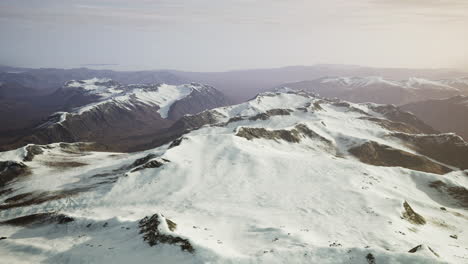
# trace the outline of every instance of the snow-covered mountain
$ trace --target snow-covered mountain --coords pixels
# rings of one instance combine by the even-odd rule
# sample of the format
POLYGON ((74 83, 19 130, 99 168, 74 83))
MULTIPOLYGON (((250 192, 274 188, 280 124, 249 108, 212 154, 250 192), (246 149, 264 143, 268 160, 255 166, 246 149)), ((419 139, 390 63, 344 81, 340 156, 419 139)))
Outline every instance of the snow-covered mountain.
POLYGON ((390 105, 358 104, 321 98, 305 92, 283 91, 264 93, 243 104, 215 109, 184 117, 172 126, 186 132, 180 138, 156 148, 130 154, 92 151, 100 146, 87 143, 32 145, 0 154, 0 223, 0 254, 6 263, 147 263, 152 261, 163 263, 466 263, 468 259, 467 175, 468 163, 468 144, 455 134, 428 134, 435 132, 412 115, 390 105))
POLYGON ((446 98, 462 94, 468 94, 468 78, 460 78, 436 80, 432 80, 421 78, 415 78, 415 77, 400 81, 393 80, 375 76, 369 77, 326 77, 310 81, 306 81, 284 84, 285 87, 289 87, 295 89, 305 90, 317 93, 323 96, 332 98, 336 97, 345 100, 356 102, 370 102, 392 104, 399 105, 422 100, 446 98))
POLYGON ((401 106, 402 109, 413 113, 426 123, 439 130, 444 132, 453 131, 468 140, 468 96, 456 96, 447 99, 429 100, 411 103, 401 106))
MULTIPOLYGON (((145 135, 168 127, 185 114, 194 114, 199 112, 228 104, 228 100, 222 94, 212 87, 195 83, 183 85, 151 84, 144 84, 122 85, 112 80, 95 78, 90 80, 72 81, 67 82, 64 87, 55 93, 55 97, 63 102, 64 110, 53 114, 44 122, 35 127, 29 135, 16 141, 12 146, 20 146, 30 143, 44 144, 58 142, 94 141, 107 144, 111 143, 115 146, 114 142, 127 138, 145 135)), ((125 150, 127 142, 124 145, 114 149, 125 150)))

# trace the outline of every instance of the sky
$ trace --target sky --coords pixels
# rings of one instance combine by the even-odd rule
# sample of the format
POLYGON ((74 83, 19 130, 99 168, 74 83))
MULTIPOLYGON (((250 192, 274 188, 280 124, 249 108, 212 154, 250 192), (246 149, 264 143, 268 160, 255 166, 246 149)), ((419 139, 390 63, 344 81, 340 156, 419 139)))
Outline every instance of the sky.
POLYGON ((268 68, 295 65, 310 65, 323 63, 360 65, 380 67, 431 68, 456 68, 468 70, 468 0, 463 0, 0 0, 0 64, 25 67, 55 67, 60 68, 83 67, 125 70, 156 69, 174 69, 192 71, 221 71, 237 69, 268 68))

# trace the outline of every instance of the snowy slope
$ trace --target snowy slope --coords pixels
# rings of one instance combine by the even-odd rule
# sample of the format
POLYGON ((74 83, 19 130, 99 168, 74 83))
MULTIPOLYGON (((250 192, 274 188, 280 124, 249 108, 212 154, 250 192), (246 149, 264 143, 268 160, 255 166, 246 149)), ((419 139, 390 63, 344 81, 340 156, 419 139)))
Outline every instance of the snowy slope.
MULTIPOLYGON (((422 157, 406 143, 392 136, 394 123, 390 122, 376 104, 351 104, 319 98, 306 93, 285 91, 281 93, 265 93, 246 103, 212 110, 188 118, 210 117, 208 124, 186 134, 180 140, 148 151, 130 154, 82 151, 78 147, 56 144, 43 147, 43 153, 24 163, 31 171, 29 176, 19 178, 5 186, 12 190, 1 194, 0 222, 39 213, 56 212, 74 219, 25 227, 21 225, 0 225, 0 235, 7 238, 0 241, 0 254, 7 263, 280 263, 468 263, 467 238, 468 222, 467 205, 429 185, 439 180, 438 186, 453 186, 461 190, 468 186, 468 178, 464 172, 448 164, 454 171, 441 175, 394 166, 376 166, 364 163, 350 153, 350 149, 363 143, 372 141, 422 157), (179 244, 162 243, 151 247, 144 241, 138 225, 141 218, 156 214, 159 219, 166 217, 177 224, 175 231, 171 232, 169 222, 157 227, 163 235, 171 234, 192 245, 195 252, 182 251, 179 244), (408 219, 405 201, 424 219, 425 225, 408 219), (40 197, 29 203, 19 194, 33 193, 40 197), (40 200, 58 192, 61 196, 40 200), (63 162, 77 162, 73 167, 63 162), (407 252, 419 245, 415 253, 407 252)), ((25 148, 0 154, 0 160, 25 160, 25 148)), ((410 129, 400 124, 397 129, 410 129)), ((445 134, 446 139, 457 137, 445 134)))

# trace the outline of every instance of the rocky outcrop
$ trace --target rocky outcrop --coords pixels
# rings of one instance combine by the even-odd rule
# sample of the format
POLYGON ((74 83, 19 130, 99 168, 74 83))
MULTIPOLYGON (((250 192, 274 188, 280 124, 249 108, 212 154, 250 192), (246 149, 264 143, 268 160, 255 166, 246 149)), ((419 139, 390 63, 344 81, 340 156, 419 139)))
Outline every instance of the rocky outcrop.
POLYGON ((373 165, 379 166, 398 167, 402 167, 414 170, 438 174, 444 174, 450 172, 451 169, 432 161, 425 157, 414 154, 387 146, 388 145, 383 145, 373 141, 370 141, 350 149, 348 151, 362 162, 373 165))
POLYGON ((0 190, 4 187, 10 182, 20 177, 26 176, 30 174, 30 170, 29 169, 25 164, 21 162, 9 161, 0 161, 0 190))
POLYGON ((36 213, 38 214, 33 214, 19 217, 0 222, 0 225, 27 226, 33 226, 31 225, 38 226, 52 224, 66 224, 75 221, 75 219, 69 216, 63 214, 53 213, 36 213))
POLYGON ((468 209, 468 189, 462 186, 455 186, 445 183, 441 181, 434 181, 429 184, 430 187, 433 188, 439 192, 439 194, 442 194, 442 197, 447 197, 451 198, 452 201, 451 206, 465 208, 463 209, 468 209))
POLYGON ((165 159, 153 159, 151 160, 150 160, 145 163, 144 164, 133 169, 132 172, 134 172, 146 169, 153 168, 158 168, 163 166, 164 164, 169 162, 169 160, 165 159))
POLYGON ((35 145, 29 145, 25 147, 26 153, 25 158, 24 156, 23 161, 32 161, 35 156, 38 155, 42 154, 44 152, 41 146, 35 145))
POLYGON ((377 105, 369 104, 369 108, 374 111, 381 114, 390 121, 402 123, 406 124, 408 126, 413 127, 414 130, 420 133, 429 134, 435 134, 439 132, 437 131, 419 119, 414 115, 408 112, 400 110, 399 108, 393 105, 377 105))
POLYGON ((412 126, 406 124, 401 122, 396 122, 385 119, 373 117, 369 117, 365 116, 367 117, 363 117, 359 118, 361 119, 373 122, 386 129, 390 131, 401 132, 411 134, 418 134, 421 132, 420 131, 412 126))
POLYGON ((454 134, 421 135, 413 135, 402 133, 392 133, 390 136, 403 141, 408 146, 414 150, 430 158, 461 169, 468 169, 468 143, 466 142, 460 137, 454 134))
POLYGON ((303 124, 297 124, 293 129, 289 130, 268 130, 264 128, 241 127, 237 132, 236 136, 242 137, 251 140, 256 139, 281 140, 292 143, 299 143, 304 138, 318 139, 328 145, 332 144, 329 140, 321 136, 303 124))
POLYGON ((129 169, 135 168, 142 165, 146 163, 152 159, 156 158, 158 156, 154 154, 149 154, 144 157, 136 160, 129 166, 129 169))
POLYGON ((407 201, 404 201, 403 206, 404 210, 402 214, 402 218, 413 224, 419 225, 423 225, 426 224, 426 220, 420 215, 414 211, 407 201))
POLYGON ((144 235, 143 236, 143 240, 147 242, 151 247, 160 244, 164 244, 175 245, 180 247, 182 251, 186 251, 190 253, 194 253, 195 249, 194 248, 188 239, 183 238, 173 233, 177 226, 174 222, 166 218, 160 214, 155 214, 149 217, 148 216, 139 221, 140 234, 144 235))
POLYGON ((420 245, 417 246, 413 248, 408 251, 410 253, 414 253, 428 251, 432 254, 437 257, 440 257, 439 254, 434 251, 431 247, 420 244, 420 245))

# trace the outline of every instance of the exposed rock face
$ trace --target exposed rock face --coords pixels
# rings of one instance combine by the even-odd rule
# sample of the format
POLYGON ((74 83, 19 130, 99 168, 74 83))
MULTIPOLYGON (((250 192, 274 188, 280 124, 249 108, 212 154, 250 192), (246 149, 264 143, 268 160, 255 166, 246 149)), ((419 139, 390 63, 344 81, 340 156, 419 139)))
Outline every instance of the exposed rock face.
POLYGON ((172 142, 171 143, 168 148, 171 149, 169 148, 173 148, 180 145, 183 142, 181 141, 188 139, 185 137, 181 137, 177 139, 172 142))
POLYGON ((395 149, 389 146, 383 145, 373 141, 371 141, 349 149, 349 152, 359 159, 362 162, 369 164, 378 166, 401 167, 407 168, 409 169, 438 174, 444 174, 450 172, 451 169, 436 163, 422 156, 417 155, 397 149, 395 149))
POLYGON ((212 87, 198 84, 171 87, 158 84, 136 85, 122 85, 111 80, 103 81, 93 79, 84 81, 70 81, 58 92, 57 97, 61 94, 77 94, 69 98, 70 103, 62 107, 60 112, 50 115, 46 121, 30 129, 27 134, 1 147, 2 150, 9 150, 32 143, 37 144, 48 144, 56 142, 96 142, 106 145, 113 151, 128 151, 135 146, 152 141, 152 134, 165 130, 172 126, 178 119, 187 114, 195 114, 205 110, 227 105, 229 101, 218 91, 212 87), (166 94, 175 95, 176 91, 172 93, 168 89, 180 90, 181 98, 165 99, 166 94), (84 96, 87 100, 77 100, 75 96, 84 96), (165 103, 169 104, 163 110, 161 106, 165 103))
POLYGON ((268 114, 270 116, 279 116, 290 115, 291 111, 292 113, 293 111, 289 109, 269 109, 271 110, 267 110, 266 114, 268 114))
POLYGON ((146 169, 151 168, 158 168, 162 166, 169 161, 165 159, 153 159, 155 160, 151 160, 136 168, 132 170, 132 172, 136 172, 137 171, 146 169))
POLYGON ((401 122, 395 122, 385 119, 378 118, 374 117, 361 117, 360 119, 371 121, 390 131, 400 132, 412 134, 417 134, 421 133, 419 130, 411 126, 401 122))
POLYGON ((370 105, 370 108, 374 111, 381 114, 386 118, 392 121, 397 122, 404 123, 408 126, 410 126, 420 133, 431 134, 435 134, 439 132, 433 129, 433 128, 426 124, 411 113, 400 110, 399 108, 393 105, 380 105, 378 106, 370 105))
POLYGON ((39 155, 43 153, 43 149, 39 146, 35 145, 30 145, 25 148, 25 149, 27 153, 23 159, 23 161, 32 161, 34 157, 34 156, 39 155))
POLYGON ((195 115, 187 115, 183 117, 174 124, 171 128, 173 130, 187 131, 199 128, 205 125, 215 124, 215 123, 219 122, 219 119, 225 117, 224 115, 220 113, 215 110, 211 111, 205 111, 195 115))
POLYGON ((461 169, 468 169, 468 143, 466 142, 460 137, 454 134, 424 135, 410 135, 402 133, 394 133, 390 135, 404 141, 409 146, 416 151, 431 158, 449 165, 457 167, 461 169))
POLYGON ((402 217, 409 222, 418 225, 422 225, 426 224, 426 220, 422 216, 415 212, 409 204, 405 201, 403 204, 404 210, 402 217))
POLYGON ((40 204, 50 201, 57 200, 75 195, 82 192, 89 190, 89 188, 74 188, 76 189, 63 190, 59 191, 47 192, 48 191, 42 192, 29 192, 16 195, 8 198, 4 200, 2 204, 0 204, 0 210, 22 207, 40 204))
POLYGON ((214 88, 210 86, 203 86, 199 84, 193 83, 191 84, 202 89, 195 90, 188 96, 174 103, 171 107, 169 113, 169 119, 173 120, 177 120, 183 116, 187 114, 193 115, 213 108, 229 105, 230 101, 220 92, 214 88))
POLYGON ((441 194, 443 194, 443 197, 451 197, 454 202, 453 205, 459 207, 466 209, 468 209, 468 189, 462 186, 452 186, 445 183, 441 181, 433 181, 435 182, 431 182, 429 186, 435 189, 441 194))
POLYGON ((19 177, 25 176, 29 174, 30 173, 29 169, 24 163, 12 161, 0 161, 0 190, 5 186, 11 181, 19 177))
POLYGON ((410 253, 414 253, 427 250, 433 254, 434 256, 439 257, 440 257, 439 254, 434 251, 431 247, 420 244, 420 245, 417 246, 413 248, 408 251, 410 253))
POLYGON ((74 221, 73 218, 63 214, 51 213, 37 213, 39 214, 34 214, 15 218, 0 222, 0 224, 6 225, 23 226, 39 225, 56 224, 66 224, 74 221))
MULTIPOLYGON (((30 143, 43 144, 47 144, 55 142, 71 142, 87 141, 98 142, 113 147, 118 151, 125 147, 118 146, 119 140, 124 137, 133 136, 169 127, 174 121, 161 118, 157 112, 159 108, 140 105, 132 107, 124 108, 116 104, 109 103, 97 106, 91 110, 78 115, 68 115, 64 122, 55 124, 48 126, 35 129, 33 134, 23 138, 15 143, 16 146, 30 143)), ((49 121, 54 124, 54 119, 49 121)))
POLYGON ((160 244, 165 244, 176 245, 180 247, 182 251, 186 251, 192 253, 196 252, 188 239, 185 239, 172 233, 176 228, 177 225, 172 221, 166 218, 160 214, 155 214, 150 217, 146 217, 139 221, 140 234, 143 234, 143 238, 150 246, 154 246, 160 244))
POLYGON ((331 142, 308 128, 305 124, 297 124, 293 129, 289 130, 269 130, 262 128, 241 127, 236 134, 236 136, 243 137, 249 140, 258 139, 260 138, 272 140, 282 140, 293 143, 299 143, 302 138, 312 138, 319 139, 327 144, 331 144, 331 142))
POLYGON ((370 253, 366 255, 366 259, 368 264, 376 264, 375 260, 375 256, 374 258, 373 254, 370 253))
POLYGON ((146 163, 152 159, 156 158, 158 156, 154 154, 148 154, 148 155, 142 158, 136 160, 128 167, 131 168, 135 168, 142 165, 146 163))

